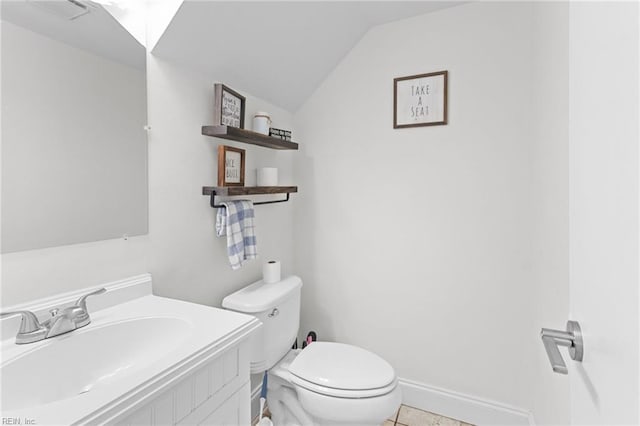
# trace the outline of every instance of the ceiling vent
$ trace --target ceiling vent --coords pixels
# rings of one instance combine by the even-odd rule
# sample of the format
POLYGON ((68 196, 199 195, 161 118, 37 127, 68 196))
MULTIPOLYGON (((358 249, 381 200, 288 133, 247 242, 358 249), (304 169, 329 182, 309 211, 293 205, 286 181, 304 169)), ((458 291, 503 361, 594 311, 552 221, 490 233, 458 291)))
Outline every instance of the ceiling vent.
POLYGON ((60 18, 67 20, 73 20, 91 12, 88 6, 77 0, 27 0, 29 4, 36 6, 45 11, 60 18))

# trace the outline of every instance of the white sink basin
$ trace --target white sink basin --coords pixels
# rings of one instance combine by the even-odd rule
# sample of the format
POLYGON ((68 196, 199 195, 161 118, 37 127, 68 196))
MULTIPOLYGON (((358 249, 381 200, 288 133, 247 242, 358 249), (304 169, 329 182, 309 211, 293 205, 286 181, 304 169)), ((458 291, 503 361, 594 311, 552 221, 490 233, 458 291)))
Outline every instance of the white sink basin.
POLYGON ((96 327, 89 326, 44 342, 23 354, 2 364, 0 368, 2 393, 1 397, 2 409, 11 411, 43 405, 84 394, 144 367, 180 344, 190 334, 191 324, 183 319, 168 317, 149 317, 104 324, 96 327))
MULTIPOLYGON (((20 345, 15 344, 15 334, 19 326, 19 317, 7 318, 0 321, 3 339, 0 344, 0 416, 7 418, 29 419, 37 424, 105 424, 145 402, 148 395, 163 391, 167 385, 178 381, 205 360, 215 356, 239 338, 258 328, 260 324, 256 318, 238 313, 152 295, 150 276, 143 275, 126 282, 117 282, 103 295, 90 299, 91 324, 78 330, 38 342, 20 345)), ((14 307, 8 310, 29 309, 42 318, 46 317, 50 308, 74 302, 83 291, 14 307)))

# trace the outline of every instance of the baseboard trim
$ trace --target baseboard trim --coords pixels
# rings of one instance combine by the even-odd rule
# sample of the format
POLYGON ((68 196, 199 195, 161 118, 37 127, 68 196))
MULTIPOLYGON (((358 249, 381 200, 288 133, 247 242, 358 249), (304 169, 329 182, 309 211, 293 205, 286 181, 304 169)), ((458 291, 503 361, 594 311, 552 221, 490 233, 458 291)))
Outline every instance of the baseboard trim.
POLYGON ((477 425, 496 425, 531 426, 535 425, 532 413, 526 410, 501 403, 432 386, 400 378, 399 383, 403 393, 403 404, 423 410, 477 425))

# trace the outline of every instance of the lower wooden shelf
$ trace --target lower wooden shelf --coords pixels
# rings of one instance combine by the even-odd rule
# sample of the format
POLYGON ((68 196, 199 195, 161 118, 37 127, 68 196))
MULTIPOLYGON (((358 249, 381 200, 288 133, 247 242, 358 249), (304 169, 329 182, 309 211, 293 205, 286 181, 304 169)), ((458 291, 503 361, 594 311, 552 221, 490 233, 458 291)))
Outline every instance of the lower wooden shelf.
POLYGON ((226 197, 231 196, 256 195, 286 194, 286 199, 269 201, 256 202, 252 203, 255 205, 272 204, 284 202, 289 200, 290 193, 297 193, 297 186, 276 186, 248 187, 232 186, 230 187, 203 187, 202 190, 203 195, 210 196, 210 204, 212 208, 219 208, 224 206, 215 203, 215 197, 218 196, 226 197))
POLYGON ((203 195, 210 195, 215 192, 215 195, 222 196, 260 195, 273 194, 296 193, 298 190, 297 186, 256 186, 254 187, 238 186, 216 187, 204 186, 202 190, 203 195))

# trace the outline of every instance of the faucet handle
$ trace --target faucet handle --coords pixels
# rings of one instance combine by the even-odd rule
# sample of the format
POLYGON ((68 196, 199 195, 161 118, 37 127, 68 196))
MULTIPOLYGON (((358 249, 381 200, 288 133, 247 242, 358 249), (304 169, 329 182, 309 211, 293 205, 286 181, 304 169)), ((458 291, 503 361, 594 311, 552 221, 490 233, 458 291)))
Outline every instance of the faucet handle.
POLYGON ((106 292, 106 288, 101 288, 84 295, 77 300, 76 305, 86 312, 87 312, 86 301, 86 299, 90 296, 102 294, 106 292))
POLYGON ((19 315, 21 315, 21 324, 18 332, 16 336, 16 344, 21 344, 30 343, 39 340, 41 340, 46 332, 46 328, 39 322, 37 317, 33 312, 25 310, 18 311, 0 312, 0 317, 19 315))
POLYGON ((98 295, 106 292, 106 288, 101 288, 84 295, 77 300, 75 307, 69 309, 80 310, 77 312, 74 320, 77 328, 83 327, 89 324, 91 321, 87 308, 86 304, 86 300, 89 296, 98 295))

